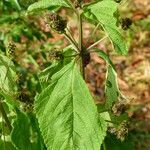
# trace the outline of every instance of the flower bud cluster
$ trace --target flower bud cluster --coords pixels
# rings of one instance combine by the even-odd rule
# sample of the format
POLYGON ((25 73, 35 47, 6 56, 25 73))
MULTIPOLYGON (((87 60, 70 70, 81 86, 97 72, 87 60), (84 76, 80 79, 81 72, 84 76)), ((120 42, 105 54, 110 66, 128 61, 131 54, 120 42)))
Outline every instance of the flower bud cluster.
POLYGON ((8 48, 8 54, 9 56, 13 56, 16 48, 16 45, 13 43, 9 43, 8 48))
POLYGON ((81 8, 81 6, 82 0, 75 0, 74 4, 75 6, 75 8, 81 8))
POLYGON ((51 28, 60 33, 64 33, 65 31, 66 26, 67 28, 67 21, 62 18, 62 17, 55 13, 53 13, 49 15, 51 23, 50 21, 50 24, 51 28))
POLYGON ((109 127, 108 131, 112 134, 116 135, 117 139, 120 139, 122 142, 125 138, 125 137, 128 133, 128 123, 125 121, 124 120, 121 124, 116 127, 109 127))
POLYGON ((125 30, 129 29, 132 24, 132 20, 129 18, 123 18, 121 22, 122 29, 125 30))
POLYGON ((50 52, 49 54, 51 58, 51 59, 62 60, 63 60, 64 57, 62 52, 60 51, 52 51, 54 52, 50 52))

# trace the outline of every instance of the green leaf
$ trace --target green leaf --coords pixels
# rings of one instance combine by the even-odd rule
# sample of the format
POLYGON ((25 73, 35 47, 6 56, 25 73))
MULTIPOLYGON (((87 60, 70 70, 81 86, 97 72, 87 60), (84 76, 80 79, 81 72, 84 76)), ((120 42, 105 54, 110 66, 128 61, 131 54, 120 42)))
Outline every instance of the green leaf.
POLYGON ((0 150, 16 150, 16 148, 14 148, 13 144, 9 141, 4 141, 0 139, 0 150))
POLYGON ((50 84, 52 75, 59 71, 62 67, 63 66, 62 63, 54 62, 53 62, 51 66, 45 69, 39 74, 39 78, 42 89, 46 88, 49 84, 50 84))
POLYGON ((5 14, 1 14, 0 20, 0 24, 2 24, 11 23, 15 21, 19 18, 19 14, 16 12, 14 12, 10 15, 5 14))
POLYGON ((64 58, 62 59, 64 60, 58 61, 60 62, 56 61, 52 62, 52 65, 51 65, 47 68, 42 71, 39 75, 40 83, 42 87, 43 90, 45 88, 50 84, 52 75, 53 75, 61 69, 62 69, 62 67, 66 64, 70 63, 71 61, 71 57, 68 57, 74 54, 74 52, 72 47, 71 45, 63 49, 63 54, 62 54, 64 58))
POLYGON ((17 149, 18 150, 37 150, 37 149, 41 150, 45 150, 45 147, 44 142, 40 133, 39 127, 38 126, 37 119, 36 119, 34 114, 31 113, 31 112, 27 114, 22 112, 16 108, 16 113, 17 115, 13 123, 13 129, 11 133, 11 139, 14 145, 17 149))
POLYGON ((10 2, 12 5, 13 6, 18 10, 20 11, 21 9, 20 4, 19 6, 18 0, 9 0, 7 1, 11 1, 10 2))
POLYGON ((87 16, 90 20, 91 19, 96 17, 97 19, 101 24, 104 29, 108 35, 113 44, 115 51, 121 54, 127 54, 128 50, 126 43, 124 38, 120 32, 116 24, 117 24, 117 20, 115 16, 117 11, 118 4, 115 1, 111 0, 104 0, 102 1, 95 3, 97 4, 90 5, 86 7, 85 8, 85 12, 89 12, 90 10, 90 15, 86 14, 86 18, 87 16), (94 15, 95 17, 91 16, 94 15))
POLYGON ((98 53, 98 55, 104 59, 109 66, 108 67, 107 71, 105 87, 106 101, 105 105, 107 105, 104 107, 109 108, 112 106, 113 102, 115 102, 118 98, 120 91, 118 87, 117 77, 117 73, 116 73, 114 64, 113 63, 107 54, 101 50, 98 53))
POLYGON ((9 93, 14 93, 17 89, 16 83, 15 80, 16 76, 15 69, 13 62, 7 57, 1 54, 0 55, 0 92, 9 93))
MULTIPOLYGON (((104 51, 100 50, 98 51, 100 52, 97 52, 99 56, 103 58, 106 62, 108 64, 115 70, 115 67, 113 63, 109 57, 104 51)), ((96 50, 98 50, 97 48, 96 50)))
POLYGON ((28 7, 28 12, 37 11, 38 10, 42 10, 46 9, 53 10, 60 7, 70 7, 70 5, 69 5, 67 0, 41 0, 39 1, 34 3, 28 7))
POLYGON ((63 64, 66 65, 66 64, 70 63, 73 57, 70 56, 75 55, 75 53, 74 49, 72 45, 70 45, 68 46, 67 47, 63 49, 63 58, 64 56, 63 64))
POLYGON ((39 0, 18 0, 20 5, 22 8, 26 9, 32 4, 38 1, 39 0))
POLYGON ((118 97, 120 93, 120 91, 118 87, 117 79, 117 75, 114 69, 112 68, 114 67, 108 66, 107 75, 107 77, 105 85, 105 86, 106 102, 106 104, 105 102, 107 108, 110 108, 114 102, 118 100, 118 97))
POLYGON ((32 142, 33 144, 33 140, 35 144, 32 146, 35 150, 39 149, 40 150, 46 150, 46 149, 43 138, 40 131, 37 118, 36 118, 35 114, 31 113, 29 113, 28 116, 30 120, 32 131, 31 140, 32 138, 32 142))
POLYGON ((35 103, 35 107, 36 113, 39 123, 40 128, 48 150, 53 150, 51 149, 60 150, 80 149, 83 150, 87 149, 94 150, 99 150, 103 140, 106 134, 107 125, 102 117, 98 113, 92 97, 86 85, 79 72, 75 63, 71 62, 54 75, 53 74, 52 80, 50 85, 39 94, 36 98, 35 103))
POLYGON ((124 121, 128 121, 129 117, 127 113, 122 114, 119 116, 117 116, 112 113, 110 113, 110 117, 112 122, 116 124, 113 125, 116 126, 120 125, 120 123, 124 121))
POLYGON ((108 65, 106 77, 105 90, 106 97, 106 101, 105 105, 97 105, 98 111, 101 112, 107 109, 111 108, 112 104, 119 99, 118 98, 118 97, 120 93, 120 91, 118 87, 117 77, 117 73, 116 73, 114 64, 113 63, 107 54, 101 50, 97 49, 96 50, 96 51, 99 50, 97 53, 98 53, 98 55, 104 59, 108 65))
POLYGON ((11 138, 13 143, 16 147, 19 150, 32 150, 30 139, 30 121, 26 114, 22 112, 17 109, 16 108, 17 117, 14 122, 13 125, 13 129, 11 133, 11 138))

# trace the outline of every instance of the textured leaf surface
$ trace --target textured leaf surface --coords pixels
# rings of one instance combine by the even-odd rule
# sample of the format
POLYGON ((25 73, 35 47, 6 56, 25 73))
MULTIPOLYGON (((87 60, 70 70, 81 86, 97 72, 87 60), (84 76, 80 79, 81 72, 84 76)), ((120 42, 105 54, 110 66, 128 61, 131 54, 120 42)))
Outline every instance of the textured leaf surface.
POLYGON ((15 79, 16 75, 14 66, 11 60, 5 56, 4 56, 0 54, 0 92, 2 89, 3 93, 4 91, 7 92, 12 93, 10 92, 15 92, 17 88, 16 87, 15 79))
POLYGON ((52 64, 47 68, 42 71, 39 75, 40 82, 43 90, 45 88, 50 84, 51 80, 51 77, 57 72, 62 69, 63 66, 71 62, 71 57, 67 57, 73 55, 74 53, 74 51, 71 45, 69 45, 69 46, 63 49, 63 54, 62 54, 64 58, 62 59, 64 60, 59 60, 59 62, 57 61, 52 62, 52 64))
POLYGON ((49 8, 49 10, 53 10, 59 7, 70 7, 70 6, 67 1, 68 0, 41 0, 39 1, 34 3, 28 7, 28 12, 34 11, 41 10, 49 8))
POLYGON ((54 74, 61 69, 63 65, 60 63, 54 62, 53 64, 44 70, 39 74, 39 77, 42 88, 43 90, 45 88, 50 84, 52 75, 54 74))
POLYGON ((98 115, 94 101, 90 94, 90 93, 78 70, 77 69, 75 64, 71 62, 60 70, 60 71, 53 76, 51 84, 39 95, 36 97, 35 104, 35 108, 40 127, 43 136, 48 149, 49 150, 69 150, 74 149, 74 150, 78 149, 83 150, 87 149, 88 150, 96 150, 100 149, 100 146, 106 134, 107 125, 102 117, 98 115))
POLYGON ((88 10, 90 10, 91 14, 89 17, 91 20, 92 18, 92 14, 94 15, 101 24, 104 29, 108 35, 113 44, 114 48, 118 53, 122 54, 126 54, 128 50, 124 37, 121 34, 117 26, 116 27, 117 21, 115 14, 117 11, 118 4, 113 0, 104 0, 92 5, 91 5, 86 8, 88 10))
POLYGON ((57 72, 62 69, 63 66, 71 62, 72 58, 73 57, 69 57, 75 54, 73 49, 72 45, 70 45, 68 46, 67 47, 63 49, 62 56, 63 54, 63 59, 58 61, 53 61, 51 65, 42 71, 41 72, 39 75, 39 79, 43 90, 45 88, 50 84, 51 80, 51 77, 57 72))

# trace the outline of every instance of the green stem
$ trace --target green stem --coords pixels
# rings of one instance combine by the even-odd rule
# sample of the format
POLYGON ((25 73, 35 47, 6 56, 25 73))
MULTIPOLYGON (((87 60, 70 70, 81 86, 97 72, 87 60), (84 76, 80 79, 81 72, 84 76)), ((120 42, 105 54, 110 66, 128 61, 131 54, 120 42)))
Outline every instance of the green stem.
MULTIPOLYGON (((83 38, 83 31, 82 24, 82 20, 81 13, 82 15, 81 11, 80 13, 81 9, 79 10, 75 8, 73 2, 72 4, 71 0, 67 0, 68 2, 71 6, 74 11, 78 17, 78 21, 79 21, 78 25, 79 33, 79 37, 78 48, 76 48, 78 51, 79 53, 80 51, 81 57, 80 69, 83 76, 84 79, 85 77, 84 62, 84 50, 82 44, 83 40, 82 42, 83 38)), ((74 38, 69 37, 67 34, 65 35, 70 42, 76 47, 76 42, 72 39, 74 38)))
POLYGON ((75 57, 79 55, 79 53, 76 53, 78 54, 67 56, 64 57, 66 58, 75 57))
POLYGON ((78 52, 80 51, 78 47, 72 38, 65 32, 64 34, 65 36, 68 40, 74 47, 77 53, 78 52))
POLYGON ((101 42, 109 36, 106 36, 104 37, 93 44, 86 49, 89 50, 93 48, 101 42))
POLYGON ((4 150, 6 150, 6 142, 5 133, 5 129, 4 128, 5 124, 3 120, 3 116, 2 118, 2 132, 4 140, 4 150))
POLYGON ((77 43, 75 39, 71 33, 68 27, 66 28, 70 36, 70 39, 71 37, 77 47, 77 43))
POLYGON ((103 150, 107 150, 106 147, 104 140, 103 143, 103 150))
POLYGON ((4 109, 2 102, 0 100, 0 112, 2 113, 2 117, 3 117, 10 131, 12 130, 12 127, 10 122, 4 109))
POLYGON ((79 24, 79 28, 78 26, 79 32, 79 41, 78 45, 80 52, 81 56, 80 69, 84 80, 85 78, 85 74, 84 61, 84 51, 82 43, 83 43, 83 32, 82 19, 82 17, 80 11, 78 16, 79 24))
POLYGON ((79 48, 81 52, 82 50, 82 43, 83 35, 82 22, 82 18, 80 13, 79 16, 79 48))

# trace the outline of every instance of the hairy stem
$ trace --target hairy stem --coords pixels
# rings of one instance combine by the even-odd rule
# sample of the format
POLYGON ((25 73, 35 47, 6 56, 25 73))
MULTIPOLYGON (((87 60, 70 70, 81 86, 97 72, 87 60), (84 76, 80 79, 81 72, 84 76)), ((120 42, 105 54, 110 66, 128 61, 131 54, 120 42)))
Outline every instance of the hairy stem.
POLYGON ((104 37, 93 44, 86 49, 89 50, 93 48, 101 42, 109 36, 106 36, 104 37))
POLYGON ((2 116, 4 119, 10 131, 12 130, 12 127, 10 122, 4 109, 2 102, 0 100, 0 111, 2 115, 2 116))

